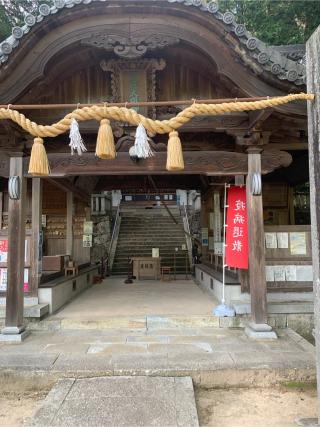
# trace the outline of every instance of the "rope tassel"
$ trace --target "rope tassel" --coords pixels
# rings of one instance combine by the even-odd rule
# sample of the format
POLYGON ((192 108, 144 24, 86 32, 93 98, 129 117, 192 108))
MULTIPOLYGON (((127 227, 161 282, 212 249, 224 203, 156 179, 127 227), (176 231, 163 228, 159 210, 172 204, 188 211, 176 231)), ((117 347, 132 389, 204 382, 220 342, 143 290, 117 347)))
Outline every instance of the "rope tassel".
POLYGON ((32 175, 41 176, 45 176, 49 175, 50 171, 49 164, 46 152, 44 145, 44 142, 42 138, 35 138, 32 147, 28 173, 32 175))
POLYGON ((80 156, 81 156, 83 152, 87 151, 86 146, 85 148, 84 142, 80 133, 79 129, 79 125, 75 118, 72 118, 70 126, 70 131, 69 135, 70 139, 70 143, 69 145, 71 148, 71 154, 72 156, 76 150, 78 154, 80 156))
POLYGON ((154 156, 154 154, 149 144, 149 139, 145 129, 142 123, 140 123, 137 128, 135 138, 135 142, 134 144, 136 156, 139 158, 145 159, 154 156))
POLYGON ((167 151, 167 160, 166 169, 169 171, 176 171, 183 170, 184 168, 184 163, 182 147, 180 139, 177 131, 172 131, 169 133, 169 137, 167 151))
POLYGON ((115 159, 116 155, 116 151, 112 129, 110 123, 108 119, 101 120, 97 138, 96 149, 96 153, 95 151, 96 156, 102 159, 115 159))

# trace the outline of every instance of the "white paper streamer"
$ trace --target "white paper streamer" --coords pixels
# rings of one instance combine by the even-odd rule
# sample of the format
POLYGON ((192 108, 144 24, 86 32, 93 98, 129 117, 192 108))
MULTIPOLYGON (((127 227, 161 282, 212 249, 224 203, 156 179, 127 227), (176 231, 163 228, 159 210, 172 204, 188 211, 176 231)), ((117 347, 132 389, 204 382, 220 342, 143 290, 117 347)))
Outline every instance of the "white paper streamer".
POLYGON ((76 151, 80 157, 81 156, 83 152, 87 151, 86 147, 85 146, 79 130, 79 125, 75 118, 73 118, 71 122, 69 137, 70 137, 70 142, 69 146, 71 147, 71 155, 73 155, 76 151))
POLYGON ((149 144, 149 139, 147 135, 146 131, 142 123, 140 123, 137 128, 135 138, 135 144, 134 144, 136 156, 139 158, 141 158, 145 159, 154 156, 154 154, 149 144))

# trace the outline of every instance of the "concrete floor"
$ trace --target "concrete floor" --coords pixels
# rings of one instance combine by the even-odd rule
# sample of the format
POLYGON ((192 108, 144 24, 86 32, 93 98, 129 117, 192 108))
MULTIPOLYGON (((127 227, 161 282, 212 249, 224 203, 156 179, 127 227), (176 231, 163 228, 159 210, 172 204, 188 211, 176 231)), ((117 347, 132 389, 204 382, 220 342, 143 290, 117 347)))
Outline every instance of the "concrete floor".
POLYGON ((51 318, 96 320, 108 317, 121 316, 173 315, 177 316, 210 315, 217 302, 214 298, 203 291, 191 280, 162 281, 154 280, 135 280, 133 284, 124 284, 125 277, 109 277, 103 281, 103 283, 94 285, 77 297, 53 316, 51 318))

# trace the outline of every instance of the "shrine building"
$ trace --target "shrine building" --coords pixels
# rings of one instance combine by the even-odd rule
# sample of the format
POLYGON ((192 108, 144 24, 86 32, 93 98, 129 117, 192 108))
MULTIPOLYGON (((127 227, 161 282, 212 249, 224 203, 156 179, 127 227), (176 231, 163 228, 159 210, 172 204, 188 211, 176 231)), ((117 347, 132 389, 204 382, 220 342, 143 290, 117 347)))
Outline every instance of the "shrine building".
MULTIPOLYGON (((307 102, 303 99, 271 105, 272 98, 306 92, 305 45, 270 46, 257 38, 229 11, 221 11, 217 3, 200 0, 54 0, 25 17, 23 26, 12 28, 12 34, 0 43, 0 103, 2 109, 18 111, 34 124, 22 118, 0 120, 0 301, 6 307, 3 334, 21 334, 29 320, 45 318, 86 296, 87 288, 98 289, 116 278, 138 281, 157 281, 159 289, 178 279, 191 281, 209 300, 213 310, 221 301, 234 310, 233 317, 228 318, 228 326, 242 326, 249 318, 255 325, 267 324, 271 327, 291 327, 306 336, 311 334, 313 318, 312 274, 307 131, 307 102), (228 219, 227 199, 230 189, 243 189, 243 206, 248 227, 247 253, 243 253, 242 218, 234 229, 237 239, 224 246, 224 219, 228 219), (197 110, 197 106, 260 101, 267 101, 263 108, 212 113, 205 108, 170 128, 174 118, 179 119, 186 108, 197 110), (98 155, 97 135, 104 133, 114 142, 115 154, 109 158, 98 155), (36 152, 48 157, 48 174, 33 172, 31 164, 36 152), (237 268, 223 261, 226 251, 232 248, 236 262, 245 257, 249 268, 237 268), (57 125, 55 133, 34 125, 50 125, 60 122, 67 114, 67 132, 57 125), (71 139, 75 144, 70 149, 69 126, 83 139, 71 139), (180 167, 170 164, 175 155, 180 167), (141 116, 149 119, 139 123, 141 116)), ((179 292, 186 292, 181 284, 179 292)))

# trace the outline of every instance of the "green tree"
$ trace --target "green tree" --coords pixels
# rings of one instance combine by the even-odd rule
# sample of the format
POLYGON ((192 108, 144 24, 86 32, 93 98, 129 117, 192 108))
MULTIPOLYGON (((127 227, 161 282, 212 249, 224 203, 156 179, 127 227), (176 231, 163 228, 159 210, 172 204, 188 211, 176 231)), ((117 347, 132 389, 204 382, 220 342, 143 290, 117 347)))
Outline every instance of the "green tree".
POLYGON ((4 39, 9 33, 10 35, 10 28, 11 26, 9 22, 8 18, 6 14, 6 11, 3 5, 0 5, 0 40, 4 39))
POLYGON ((50 0, 0 0, 0 38, 4 38, 10 35, 10 31, 13 26, 18 25, 22 25, 24 20, 24 16, 28 13, 33 13, 36 11, 40 4, 45 3, 49 4, 52 3, 50 0))
MULTIPOLYGON (((271 44, 285 44, 304 43, 320 23, 320 0, 218 0, 221 11, 230 10, 237 16, 237 21, 245 24, 249 31, 265 42, 271 44)), ((39 5, 43 3, 52 4, 51 0, 0 0, 0 40, 9 35, 11 27, 15 25, 22 25, 25 14, 35 12, 39 5)))
POLYGON ((222 11, 229 10, 235 14, 239 23, 244 23, 248 29, 250 31, 259 38, 267 43, 276 45, 283 44, 305 43, 312 33, 320 23, 320 0, 306 0, 234 0, 219 0, 219 6, 222 11))

